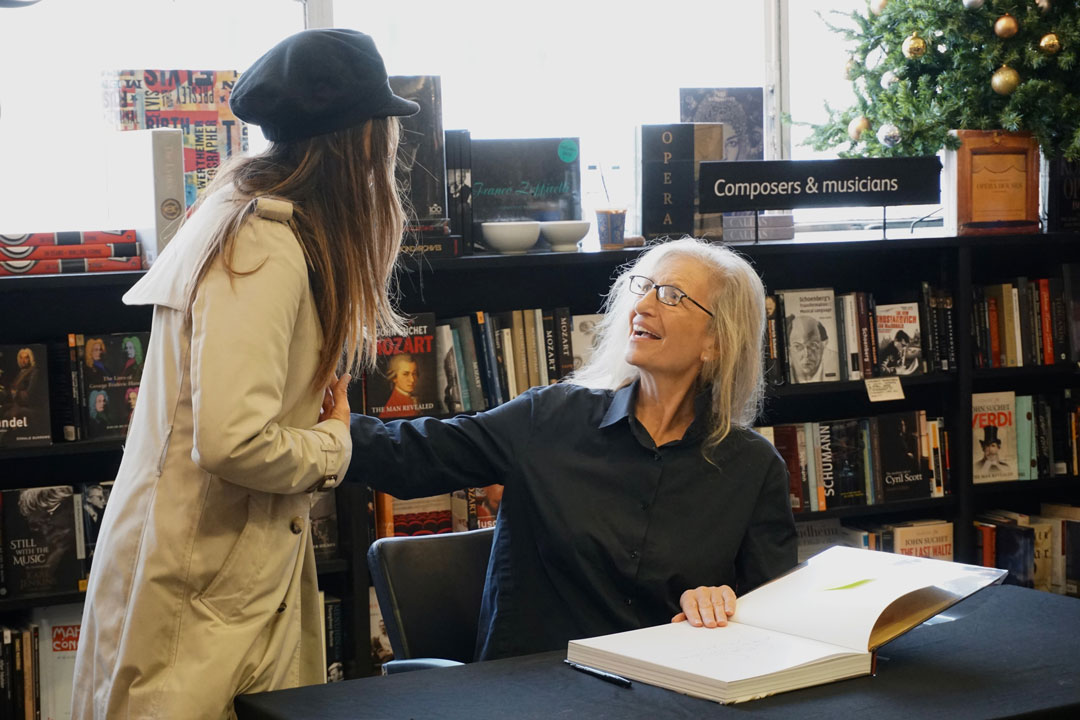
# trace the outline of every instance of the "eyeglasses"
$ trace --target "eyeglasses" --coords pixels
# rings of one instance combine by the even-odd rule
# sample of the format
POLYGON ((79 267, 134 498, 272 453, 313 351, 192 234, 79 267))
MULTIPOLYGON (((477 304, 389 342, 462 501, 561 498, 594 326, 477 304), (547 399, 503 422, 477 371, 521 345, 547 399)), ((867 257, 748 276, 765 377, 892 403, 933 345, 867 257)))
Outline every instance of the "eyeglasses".
POLYGON ((684 298, 714 318, 714 314, 674 285, 656 285, 653 280, 643 276, 633 275, 629 279, 629 290, 636 295, 643 296, 655 289, 659 302, 669 306, 677 306, 684 298))

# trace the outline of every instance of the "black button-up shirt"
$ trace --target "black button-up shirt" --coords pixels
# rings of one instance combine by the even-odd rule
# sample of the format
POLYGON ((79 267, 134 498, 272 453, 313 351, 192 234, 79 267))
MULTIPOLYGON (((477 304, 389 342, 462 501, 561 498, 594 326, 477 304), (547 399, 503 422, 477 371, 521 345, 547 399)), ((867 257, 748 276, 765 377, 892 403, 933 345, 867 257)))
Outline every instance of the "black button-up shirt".
POLYGON ((430 418, 388 422, 361 415, 352 415, 353 458, 346 480, 365 483, 403 499, 498 483, 504 484, 481 612, 476 658, 487 659, 564 648, 569 640, 666 623, 679 611, 679 596, 698 585, 730 585, 739 595, 793 567, 796 562, 796 535, 789 500, 787 467, 769 442, 756 433, 735 428, 711 453, 712 464, 702 454, 704 396, 696 404, 698 417, 681 440, 657 447, 632 413, 637 383, 613 392, 564 384, 535 388, 490 411, 446 420, 430 418))

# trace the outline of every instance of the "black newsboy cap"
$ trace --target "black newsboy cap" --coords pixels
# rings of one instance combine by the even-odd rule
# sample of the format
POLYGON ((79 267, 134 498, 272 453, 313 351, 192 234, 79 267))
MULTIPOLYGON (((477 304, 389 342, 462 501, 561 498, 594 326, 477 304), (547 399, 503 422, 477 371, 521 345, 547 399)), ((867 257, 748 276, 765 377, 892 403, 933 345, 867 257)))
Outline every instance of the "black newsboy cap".
POLYGON ((310 29, 296 33, 277 44, 256 61, 236 82, 230 98, 230 106, 234 114, 243 121, 259 125, 265 137, 272 141, 291 141, 317 136, 359 125, 371 118, 413 115, 419 111, 419 105, 396 95, 391 91, 383 61, 370 35, 347 29, 310 29))

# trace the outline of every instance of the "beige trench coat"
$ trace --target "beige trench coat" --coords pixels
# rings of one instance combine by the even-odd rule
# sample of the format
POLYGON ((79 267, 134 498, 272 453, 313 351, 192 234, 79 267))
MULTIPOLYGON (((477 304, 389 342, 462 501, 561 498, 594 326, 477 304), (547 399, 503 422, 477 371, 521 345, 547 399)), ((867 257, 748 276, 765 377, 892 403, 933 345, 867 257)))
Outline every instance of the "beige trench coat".
MULTIPOLYGON (((152 268, 123 298, 127 304, 153 304, 153 324, 139 399, 96 546, 75 669, 73 718, 210 720, 231 717, 234 695, 325 682, 316 571, 308 522, 314 485, 336 486, 348 463, 352 448, 347 426, 336 419, 317 423, 322 392, 311 387, 322 338, 301 247, 287 224, 269 218, 265 202, 236 238, 233 268, 256 272, 229 280, 219 257, 200 284, 188 327, 184 322, 185 299, 196 261, 231 199, 228 190, 211 197, 177 235, 152 268)), ((280 202, 277 217, 287 217, 292 207, 280 202)))

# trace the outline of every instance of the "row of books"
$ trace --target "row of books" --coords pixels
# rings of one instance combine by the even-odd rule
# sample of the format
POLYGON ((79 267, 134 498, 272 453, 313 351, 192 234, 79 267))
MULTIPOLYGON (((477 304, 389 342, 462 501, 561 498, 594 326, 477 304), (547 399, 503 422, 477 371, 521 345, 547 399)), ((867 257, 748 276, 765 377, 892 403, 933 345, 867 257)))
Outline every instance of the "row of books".
POLYGON ((1001 509, 990 510, 977 515, 975 521, 977 562, 988 567, 995 567, 1010 570, 1005 582, 1080 598, 1080 507, 1053 503, 1041 503, 1039 514, 1029 514, 1001 509))
MULTIPOLYGON (((98 535, 113 487, 112 480, 97 483, 0 490, 0 598, 11 599, 32 596, 73 593, 84 591, 94 557, 98 535)), ((334 492, 321 492, 316 495, 311 512, 311 531, 317 559, 337 557, 339 544, 335 497, 334 492)))
POLYGON ((37 718, 53 720, 71 717, 72 692, 74 676, 75 657, 79 641, 82 617, 82 603, 36 607, 28 617, 20 621, 0 624, 0 718, 37 718))
POLYGON ((1018 395, 1011 391, 972 394, 972 418, 973 482, 977 484, 1077 475, 1080 470, 1080 411, 1072 398, 1071 390, 1035 395, 1018 395))
POLYGON ((816 512, 839 507, 860 506, 943 496, 951 492, 948 469, 948 436, 941 418, 928 418, 925 411, 906 411, 868 417, 764 426, 755 428, 772 442, 787 464, 790 484, 789 493, 793 513, 816 512))
POLYGON ((774 385, 842 381, 857 381, 872 377, 921 374, 955 369, 955 325, 951 296, 923 281, 916 300, 878 305, 870 292, 835 293, 834 288, 780 289, 766 297, 766 340, 764 350, 767 382, 774 385))
POLYGON ((888 523, 880 523, 826 518, 817 520, 804 520, 796 523, 798 538, 798 561, 802 562, 830 546, 838 545, 950 561, 954 560, 954 523, 938 519, 925 519, 888 523))
POLYGON ((0 345, 0 447, 26 447, 45 446, 61 441, 120 439, 126 436, 138 397, 149 332, 131 332, 90 335, 72 333, 63 341, 9 345, 0 345))
POLYGON ((976 368, 1030 367, 1080 361, 1080 318, 1076 314, 1080 309, 1080 286, 1076 285, 1080 265, 1062 265, 1062 276, 1032 278, 1019 276, 1002 283, 973 286, 972 291, 972 339, 976 368))
MULTIPOLYGON (((37 718, 41 720, 59 720, 71 717, 75 662, 81 631, 83 603, 35 607, 26 619, 0 625, 0 718, 37 718)), ((344 680, 345 643, 341 598, 320 592, 323 611, 322 616, 323 658, 328 683, 344 680)))
POLYGON ((566 307, 547 309, 536 308, 497 312, 478 311, 469 316, 438 319, 431 313, 421 313, 412 318, 406 335, 383 338, 378 342, 377 369, 364 375, 363 400, 364 413, 388 419, 427 415, 448 416, 463 412, 481 411, 513 399, 531 387, 555 383, 586 362, 591 355, 599 314, 572 315, 566 307))
POLYGON ((114 231, 86 231, 10 234, 0 235, 0 277, 29 275, 136 271, 144 269, 144 252, 135 230, 118 230, 114 231))

